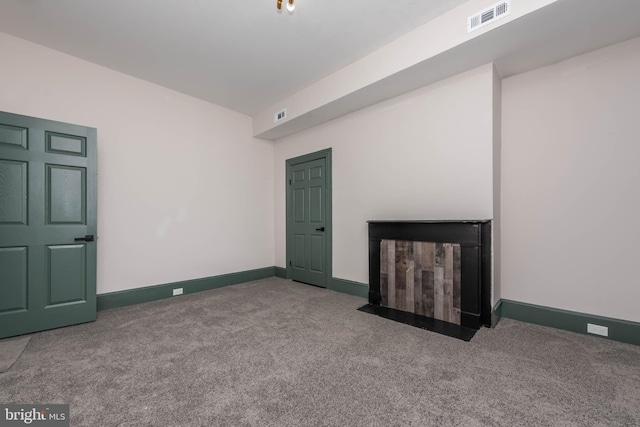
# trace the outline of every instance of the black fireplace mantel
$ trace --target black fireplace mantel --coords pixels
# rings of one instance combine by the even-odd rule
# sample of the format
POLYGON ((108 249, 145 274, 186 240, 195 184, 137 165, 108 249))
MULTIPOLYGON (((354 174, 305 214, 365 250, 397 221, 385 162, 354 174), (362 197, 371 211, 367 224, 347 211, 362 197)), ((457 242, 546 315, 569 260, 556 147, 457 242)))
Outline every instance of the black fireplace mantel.
POLYGON ((369 241, 369 305, 379 306, 381 302, 380 273, 380 248, 382 240, 396 240, 459 244, 461 249, 462 276, 461 281, 461 326, 478 330, 483 325, 491 327, 491 220, 371 220, 368 221, 369 241))

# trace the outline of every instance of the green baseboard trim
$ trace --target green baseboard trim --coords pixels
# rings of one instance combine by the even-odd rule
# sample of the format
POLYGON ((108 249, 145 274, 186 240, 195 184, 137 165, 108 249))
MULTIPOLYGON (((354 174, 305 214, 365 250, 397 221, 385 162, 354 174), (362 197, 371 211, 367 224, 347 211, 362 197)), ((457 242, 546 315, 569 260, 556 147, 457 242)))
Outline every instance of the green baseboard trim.
POLYGON ((172 289, 182 287, 184 294, 199 292, 251 281, 263 279, 275 276, 276 272, 274 266, 258 269, 245 271, 210 277, 152 286, 104 294, 97 295, 97 307, 98 311, 126 306, 158 300, 172 297, 172 289))
POLYGON ((499 322, 502 316, 502 300, 500 300, 494 307, 492 312, 491 315, 491 328, 495 328, 499 322))
POLYGON ((570 311, 552 308, 525 303, 502 299, 501 302, 501 313, 502 317, 575 332, 587 335, 631 344, 640 345, 640 323, 570 311), (602 337, 587 333, 587 323, 591 323, 608 327, 609 337, 602 337))
POLYGON ((368 298, 369 286, 366 284, 337 278, 333 277, 331 281, 331 290, 347 294, 361 297, 368 298))
POLYGON ((275 269, 275 276, 281 278, 285 278, 285 280, 287 276, 287 272, 286 268, 276 266, 275 269))

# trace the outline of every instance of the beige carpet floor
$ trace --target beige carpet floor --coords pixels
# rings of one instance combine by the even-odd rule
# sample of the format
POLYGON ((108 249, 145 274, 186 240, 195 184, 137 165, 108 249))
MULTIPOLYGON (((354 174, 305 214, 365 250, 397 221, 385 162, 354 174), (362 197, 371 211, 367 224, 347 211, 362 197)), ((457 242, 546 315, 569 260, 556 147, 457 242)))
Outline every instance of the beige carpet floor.
POLYGON ((30 341, 31 337, 27 335, 28 336, 22 336, 5 339, 0 339, 0 373, 8 371, 20 356, 30 341))
POLYGON ((24 352, 8 371, 0 374, 0 403, 70 403, 72 426, 549 426, 640 426, 640 347, 503 319, 495 330, 483 329, 468 343, 357 311, 363 299, 275 278, 150 303, 100 312, 97 322, 34 334, 24 352))

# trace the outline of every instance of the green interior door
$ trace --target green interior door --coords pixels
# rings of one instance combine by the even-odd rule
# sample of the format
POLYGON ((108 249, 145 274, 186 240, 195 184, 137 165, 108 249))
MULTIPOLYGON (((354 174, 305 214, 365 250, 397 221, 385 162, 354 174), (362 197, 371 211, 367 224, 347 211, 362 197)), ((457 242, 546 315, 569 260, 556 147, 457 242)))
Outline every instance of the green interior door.
POLYGON ((96 245, 94 240, 97 224, 96 207, 97 203, 96 146, 97 133, 95 129, 0 112, 0 338, 96 320, 96 245))
POLYGON ((327 181, 326 166, 326 158, 294 164, 290 167, 289 204, 290 214, 287 226, 290 248, 290 279, 318 286, 326 287, 326 247, 327 243, 326 234, 327 230, 326 215, 326 185, 327 181))

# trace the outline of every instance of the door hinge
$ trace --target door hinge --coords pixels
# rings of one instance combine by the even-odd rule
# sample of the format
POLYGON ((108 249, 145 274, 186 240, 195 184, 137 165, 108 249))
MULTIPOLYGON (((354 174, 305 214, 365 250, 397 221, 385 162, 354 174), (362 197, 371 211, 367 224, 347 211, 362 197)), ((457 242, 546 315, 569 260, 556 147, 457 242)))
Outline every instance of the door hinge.
POLYGON ((292 185, 292 181, 293 180, 289 179, 289 185, 292 185))
POLYGON ((290 262, 289 260, 289 266, 293 265, 292 264, 291 260, 290 262))

